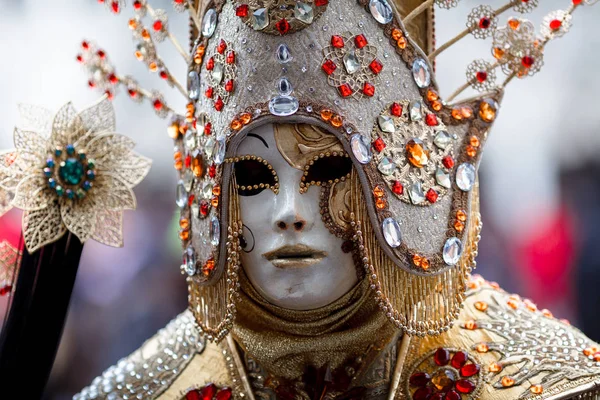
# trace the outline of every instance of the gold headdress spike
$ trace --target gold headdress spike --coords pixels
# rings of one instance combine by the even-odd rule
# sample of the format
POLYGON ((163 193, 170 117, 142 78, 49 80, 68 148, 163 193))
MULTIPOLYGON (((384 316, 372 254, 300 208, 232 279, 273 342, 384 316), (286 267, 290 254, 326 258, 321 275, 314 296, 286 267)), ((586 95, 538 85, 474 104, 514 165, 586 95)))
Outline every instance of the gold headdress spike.
MULTIPOLYGON (((410 334, 436 334, 449 328, 464 298, 465 280, 473 266, 480 224, 477 206, 476 172, 489 131, 497 115, 504 87, 515 77, 531 76, 542 67, 545 44, 569 31, 574 10, 594 1, 574 0, 566 11, 554 11, 545 18, 538 36, 532 23, 520 18, 509 18, 502 27, 499 18, 510 10, 526 14, 538 6, 539 0, 513 0, 501 7, 477 6, 467 16, 467 29, 428 54, 417 46, 405 26, 434 5, 444 9, 454 7, 458 0, 426 0, 403 18, 390 0, 320 0, 277 1, 215 0, 205 1, 173 0, 176 11, 188 11, 192 29, 191 50, 188 55, 169 31, 165 10, 154 9, 144 0, 132 1, 135 16, 128 21, 136 43, 135 56, 188 99, 186 110, 179 114, 167 106, 161 93, 140 88, 133 78, 118 75, 105 54, 86 41, 78 58, 90 73, 89 84, 112 96, 121 85, 133 100, 149 99, 159 117, 172 116, 168 132, 175 142, 174 165, 179 174, 176 202, 181 211, 180 232, 184 256, 181 268, 188 277, 191 309, 204 332, 217 339, 222 338, 235 317, 240 222, 231 164, 225 162, 250 129, 264 123, 311 123, 337 136, 353 162, 355 241, 360 244, 365 268, 380 306, 393 323, 410 334), (431 63, 441 53, 469 34, 482 39, 491 37, 493 61, 477 60, 467 67, 467 82, 445 100, 439 93, 431 63), (155 42, 169 39, 188 63, 186 90, 157 54, 155 42), (470 87, 483 94, 455 104, 448 104, 470 87), (500 71, 508 75, 498 86, 494 80, 500 71)), ((123 0, 103 0, 111 11, 120 12, 126 4, 123 0)))
POLYGON ((0 198, 7 196, 13 197, 9 205, 23 210, 23 237, 28 251, 32 253, 47 244, 57 241, 68 231, 78 237, 82 243, 90 238, 110 246, 122 246, 122 210, 136 209, 136 199, 132 190, 147 174, 151 164, 150 160, 132 151, 135 145, 129 138, 115 133, 115 118, 112 103, 105 97, 96 104, 78 113, 70 103, 63 106, 53 118, 48 118, 51 114, 44 109, 28 106, 21 107, 23 126, 15 128, 14 137, 15 150, 4 153, 4 160, 0 165, 0 198))

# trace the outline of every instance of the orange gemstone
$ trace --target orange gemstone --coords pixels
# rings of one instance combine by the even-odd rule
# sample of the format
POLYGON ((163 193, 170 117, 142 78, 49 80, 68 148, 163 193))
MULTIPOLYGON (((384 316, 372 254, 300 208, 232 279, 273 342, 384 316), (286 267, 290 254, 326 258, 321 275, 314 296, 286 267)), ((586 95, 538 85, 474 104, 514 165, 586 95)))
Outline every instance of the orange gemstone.
POLYGON ((387 204, 385 200, 381 198, 378 198, 376 201, 376 206, 378 209, 382 209, 386 208, 387 204))
POLYGON ((189 228, 189 220, 185 218, 181 218, 179 222, 181 228, 185 230, 189 228))
POLYGON ((215 196, 211 200, 211 205, 215 208, 217 208, 219 204, 219 198, 215 196))
POLYGON ((480 104, 479 111, 479 115, 483 121, 490 123, 494 121, 496 116, 497 106, 493 100, 483 100, 480 104))
POLYGON ((488 369, 490 370, 488 371, 495 373, 500 372, 503 368, 501 364, 494 362, 490 364, 488 369))
POLYGON ((201 177, 204 171, 203 162, 201 153, 199 153, 193 158, 191 167, 193 174, 197 177, 201 177))
POLYGON ((471 118, 473 115, 473 111, 471 107, 465 106, 466 107, 461 107, 460 111, 461 111, 462 116, 467 119, 471 118))
POLYGON ((397 41, 404 36, 402 31, 396 28, 395 27, 392 31, 391 36, 393 40, 397 41))
POLYGON ((468 156, 472 158, 476 156, 477 154, 477 149, 474 147, 468 144, 466 152, 468 156))
POLYGON ((434 111, 439 111, 441 110, 443 106, 441 102, 439 101, 433 101, 431 104, 432 107, 434 111))
POLYGON ((463 118, 463 116, 460 108, 453 108, 451 114, 454 119, 458 120, 462 120, 463 118))
POLYGON ((537 306, 531 300, 527 299, 525 299, 524 302, 525 305, 528 310, 533 312, 536 311, 537 311, 537 306))
POLYGON ((599 362, 600 360, 600 352, 596 353, 593 356, 594 361, 599 362))
POLYGON ((194 62, 197 64, 201 64, 203 60, 203 57, 205 53, 205 47, 202 45, 201 45, 197 47, 196 52, 194 56, 194 62))
POLYGON ((168 132, 169 137, 170 137, 173 139, 177 139, 179 136, 179 125, 175 122, 169 126, 167 130, 168 132))
POLYGON ((384 196, 384 191, 381 187, 377 186, 373 189, 373 194, 376 198, 380 198, 384 196))
POLYGON ((143 56, 142 52, 138 51, 135 51, 134 56, 135 54, 136 59, 141 60, 139 61, 143 60, 143 56))
POLYGON ((220 186, 217 185, 213 187, 212 194, 215 196, 220 196, 221 192, 221 190, 220 186))
POLYGON ((510 387, 514 385, 515 382, 514 379, 508 376, 504 376, 501 381, 502 386, 506 387, 510 387))
POLYGON ((405 147, 406 153, 407 158, 412 165, 418 168, 422 168, 426 166, 429 160, 429 152, 426 148, 424 143, 420 139, 414 138, 408 141, 405 147))
POLYGON ((514 30, 518 29, 520 25, 520 21, 519 20, 514 18, 510 18, 508 22, 509 27, 514 30))
POLYGON ((407 44, 407 39, 405 37, 401 37, 401 38, 397 40, 397 44, 398 48, 403 49, 405 49, 407 44))
POLYGON ((470 320, 465 323, 465 328, 469 330, 475 330, 477 327, 476 321, 470 320))
POLYGON ((439 99, 439 95, 435 91, 430 89, 430 90, 427 91, 427 98, 429 102, 431 102, 435 101, 439 99))
POLYGON ((182 160, 177 160, 174 165, 175 169, 179 171, 183 169, 183 164, 182 160))
POLYGON ((465 211, 463 210, 458 210, 456 214, 457 219, 464 222, 467 220, 467 215, 465 211))
POLYGON ((476 346, 476 350, 480 353, 487 353, 489 349, 489 346, 485 343, 481 343, 476 346))
POLYGON ((421 265, 420 265, 423 270, 425 270, 429 269, 430 265, 430 261, 426 258, 424 256, 421 260, 421 265))
POLYGON ((474 305, 476 309, 482 312, 486 311, 488 307, 488 305, 487 303, 482 301, 479 301, 474 304, 474 305))
POLYGON ((457 220, 456 222, 455 220, 454 226, 455 230, 460 233, 464 231, 465 226, 463 222, 457 220))
POLYGON ((148 31, 145 29, 143 29, 141 33, 142 38, 145 40, 146 40, 150 39, 150 35, 148 31))
POLYGON ((421 263, 423 258, 417 254, 414 254, 412 260, 414 265, 417 266, 421 266, 421 263))
POLYGON ((505 55, 505 51, 502 49, 497 47, 493 49, 493 56, 497 59, 501 59, 505 55))
POLYGON ((519 305, 519 302, 517 300, 513 299, 509 299, 507 303, 507 305, 513 309, 517 309, 519 305))
POLYGON ((248 113, 243 113, 245 114, 241 114, 239 118, 243 125, 247 125, 251 120, 252 119, 252 115, 248 113))
POLYGON ((189 230, 183 230, 179 232, 179 236, 182 241, 187 241, 189 238, 189 230))
POLYGON ((341 127, 343 124, 343 119, 341 116, 337 115, 336 115, 332 117, 331 122, 332 126, 336 127, 337 128, 341 127))
POLYGON ((496 282, 488 282, 488 283, 490 286, 491 287, 498 290, 499 288, 500 290, 500 287, 498 283, 496 282))
POLYGON ((158 68, 157 64, 153 62, 149 64, 149 70, 152 72, 156 72, 158 68))
POLYGON ((592 346, 583 350, 583 354, 588 357, 593 355, 599 352, 599 350, 597 346, 592 346))
POLYGON ((215 262, 214 259, 211 258, 206 262, 202 269, 203 274, 206 276, 210 275, 210 273, 214 270, 215 266, 215 262))
POLYGON ((241 129, 242 127, 243 126, 241 121, 237 119, 234 119, 231 123, 230 125, 231 129, 235 130, 237 131, 241 129))
POLYGON ((476 148, 480 146, 480 142, 478 138, 475 136, 471 136, 469 140, 471 146, 476 147, 476 148))
POLYGON ((542 394, 543 392, 543 387, 540 385, 534 385, 530 387, 530 389, 531 393, 536 394, 542 394))
POLYGON ((553 318, 553 313, 546 309, 544 309, 541 311, 543 315, 549 318, 553 318))
POLYGON ((332 118, 333 114, 333 113, 331 110, 327 109, 323 109, 320 114, 322 119, 326 121, 328 121, 332 118))
POLYGON ((137 22, 134 18, 130 19, 128 24, 130 29, 133 30, 135 30, 137 27, 137 22))

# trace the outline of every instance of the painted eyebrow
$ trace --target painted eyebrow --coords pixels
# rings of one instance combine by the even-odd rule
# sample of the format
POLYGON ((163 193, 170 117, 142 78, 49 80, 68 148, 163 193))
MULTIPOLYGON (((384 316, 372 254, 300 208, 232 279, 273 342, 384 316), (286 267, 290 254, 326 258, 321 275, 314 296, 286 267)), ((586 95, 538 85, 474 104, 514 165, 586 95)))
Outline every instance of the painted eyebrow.
POLYGON ((258 135, 254 133, 251 132, 247 134, 247 137, 253 137, 258 139, 263 143, 266 148, 270 148, 265 140, 265 139, 258 135))

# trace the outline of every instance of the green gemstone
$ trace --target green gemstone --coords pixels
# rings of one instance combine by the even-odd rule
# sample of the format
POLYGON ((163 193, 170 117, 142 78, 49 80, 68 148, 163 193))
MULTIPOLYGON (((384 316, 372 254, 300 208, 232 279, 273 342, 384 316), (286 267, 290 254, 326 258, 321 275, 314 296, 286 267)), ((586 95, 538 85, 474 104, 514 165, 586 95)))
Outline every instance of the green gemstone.
POLYGON ((84 190, 80 188, 78 188, 76 192, 77 197, 80 199, 86 196, 86 194, 84 190))
POLYGON ((76 185, 80 183, 84 177, 85 172, 83 164, 75 158, 70 157, 65 160, 66 161, 61 162, 59 170, 59 175, 64 182, 70 185, 76 185))
POLYGON ((63 196, 64 192, 64 189, 59 185, 60 186, 56 186, 55 190, 57 195, 60 197, 63 196))
POLYGON ((89 169, 93 169, 95 168, 95 164, 94 160, 90 159, 88 159, 87 164, 87 168, 89 169))

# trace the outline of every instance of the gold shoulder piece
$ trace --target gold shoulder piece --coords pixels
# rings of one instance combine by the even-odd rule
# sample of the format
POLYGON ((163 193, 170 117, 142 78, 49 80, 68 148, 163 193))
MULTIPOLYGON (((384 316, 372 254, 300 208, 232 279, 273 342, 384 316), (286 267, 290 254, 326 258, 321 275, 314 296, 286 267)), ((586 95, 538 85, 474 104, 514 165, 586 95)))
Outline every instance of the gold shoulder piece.
POLYGON ((472 277, 469 282, 463 310, 453 327, 446 333, 436 337, 412 338, 407 353, 405 366, 401 374, 396 398, 437 399, 436 394, 456 392, 445 398, 494 400, 589 399, 600 399, 600 346, 589 339, 566 321, 555 319, 548 310, 539 310, 531 301, 506 293, 495 284, 484 281, 481 277, 472 277))

